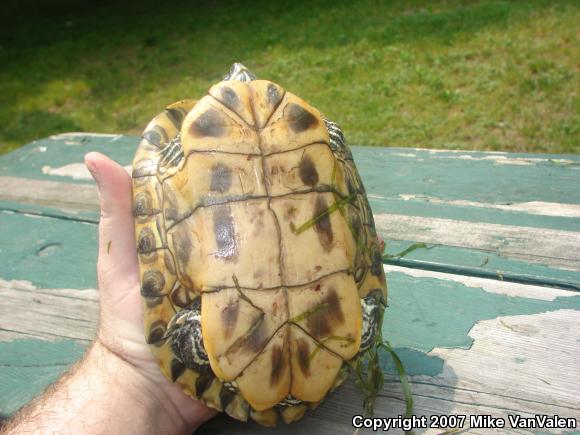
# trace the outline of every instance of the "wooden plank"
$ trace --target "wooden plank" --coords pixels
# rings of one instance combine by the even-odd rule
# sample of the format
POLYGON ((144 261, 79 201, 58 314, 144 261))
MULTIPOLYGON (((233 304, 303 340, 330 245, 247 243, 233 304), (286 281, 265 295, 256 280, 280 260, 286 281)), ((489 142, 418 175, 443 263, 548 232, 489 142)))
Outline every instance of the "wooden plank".
POLYGON ((28 281, 8 281, 0 279, 0 310, 3 314, 0 320, 0 341, 6 342, 24 338, 36 338, 47 340, 69 339, 88 344, 94 337, 98 316, 98 291, 93 289, 80 290, 76 289, 49 289, 37 288, 28 281))
POLYGON ((70 288, 75 289, 96 288, 97 225, 78 221, 0 211, 0 277, 7 280, 24 279, 32 282, 35 286, 45 288, 70 288))
POLYGON ((493 252, 505 257, 520 259, 533 263, 537 263, 576 271, 580 271, 580 237, 580 232, 564 231, 542 228, 526 227, 473 222, 457 220, 429 218, 381 213, 375 215, 375 223, 379 232, 386 235, 391 239, 406 240, 493 252))
POLYGON ((76 217, 82 212, 90 212, 99 213, 98 198, 98 192, 95 185, 73 185, 61 181, 41 180, 35 180, 19 177, 14 177, 0 176, 0 201, 11 202, 18 204, 27 204, 61 210, 71 217, 76 217))
POLYGON ((427 245, 408 252, 416 242, 405 240, 395 240, 387 238, 386 251, 384 263, 390 265, 395 265, 415 269, 437 271, 467 276, 471 276, 503 281, 567 289, 576 291, 580 291, 580 272, 550 267, 544 264, 528 262, 502 256, 497 252, 478 250, 434 244, 427 245), (406 253, 401 258, 400 253, 406 253))
POLYGON ((85 346, 72 340, 47 341, 36 339, 20 339, 10 342, 0 342, 0 420, 8 417, 40 393, 49 385, 55 381, 67 368, 81 357, 85 350, 85 346))
MULTIPOLYGON (((569 291, 431 272, 388 266, 386 270, 390 285, 390 299, 383 333, 393 344, 410 374, 417 415, 450 414, 492 415, 498 417, 516 413, 525 416, 544 414, 580 418, 580 401, 576 393, 580 387, 580 368, 569 358, 580 350, 580 334, 577 325, 580 320, 580 296, 569 291)), ((32 332, 44 340, 21 340, 18 334, 2 336, 12 341, 0 344, 0 408, 14 410, 24 402, 14 403, 6 388, 17 388, 21 397, 26 397, 26 385, 15 384, 13 373, 18 372, 22 382, 33 385, 37 394, 42 388, 39 379, 53 379, 55 372, 65 370, 70 361, 70 350, 59 359, 55 353, 63 350, 62 335, 85 344, 91 333, 79 331, 89 319, 93 329, 96 325, 96 306, 98 294, 94 291, 38 289, 26 282, 1 281, 0 292, 11 302, 3 302, 0 329, 7 322, 23 332, 32 332), (32 350, 46 339, 54 343, 54 354, 45 344, 42 351, 48 355, 35 362, 36 368, 31 371, 29 359, 21 360, 12 358, 12 347, 22 343, 32 350), (17 306, 31 307, 34 321, 22 322, 17 306)), ((310 433, 334 431, 346 434, 353 433, 350 418, 361 411, 362 398, 353 385, 349 383, 335 392, 315 411, 307 415, 303 421, 290 426, 281 426, 276 433, 310 433)), ((405 409, 401 392, 387 354, 382 357, 388 381, 377 403, 377 416, 394 418, 405 409)), ((200 433, 267 433, 255 424, 243 424, 221 417, 208 424, 200 433)), ((473 430, 469 433, 490 433, 485 430, 473 430)))
MULTIPOLYGON (((376 213, 384 212, 446 218, 456 218, 459 213, 462 220, 485 221, 491 223, 513 223, 525 226, 534 226, 576 230, 580 228, 577 206, 580 202, 580 194, 576 188, 580 181, 580 157, 576 155, 542 155, 446 151, 356 146, 352 149, 376 213)), ((80 134, 60 135, 36 141, 0 158, 0 171, 2 175, 38 179, 48 179, 80 183, 90 183, 90 177, 82 165, 84 153, 93 150, 104 152, 125 166, 130 165, 138 140, 135 136, 80 134)))
MULTIPOLYGON (((453 219, 445 219, 380 213, 375 215, 378 230, 386 240, 390 254, 399 253, 414 242, 425 242, 433 245, 437 249, 413 253, 402 259, 391 259, 390 263, 412 267, 438 270, 534 284, 541 283, 552 286, 580 290, 580 253, 577 249, 580 232, 564 231, 544 228, 484 223, 453 219)), ((76 184, 61 181, 33 180, 16 177, 0 177, 0 209, 32 214, 74 219, 80 221, 97 223, 99 218, 96 189, 94 185, 76 184)))

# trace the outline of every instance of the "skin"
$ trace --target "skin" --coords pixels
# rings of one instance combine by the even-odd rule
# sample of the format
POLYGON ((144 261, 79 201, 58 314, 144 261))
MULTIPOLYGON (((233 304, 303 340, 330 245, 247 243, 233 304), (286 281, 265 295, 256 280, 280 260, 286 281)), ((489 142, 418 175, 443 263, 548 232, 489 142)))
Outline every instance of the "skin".
POLYGON ((190 433, 217 413, 188 396, 163 376, 144 339, 137 257, 135 247, 130 177, 120 165, 103 155, 95 152, 85 155, 85 163, 98 185, 101 214, 99 229, 98 278, 100 294, 100 311, 98 332, 95 339, 83 358, 37 399, 20 411, 2 430, 2 434, 45 433, 74 433, 95 434, 108 433, 141 434, 147 433, 174 434, 190 433))

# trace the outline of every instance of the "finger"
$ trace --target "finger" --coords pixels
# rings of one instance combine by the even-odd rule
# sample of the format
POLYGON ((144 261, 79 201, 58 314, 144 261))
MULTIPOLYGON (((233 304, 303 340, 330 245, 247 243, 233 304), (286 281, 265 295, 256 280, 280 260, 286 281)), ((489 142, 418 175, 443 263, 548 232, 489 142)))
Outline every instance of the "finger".
POLYGON ((101 213, 101 217, 99 225, 99 279, 111 280, 117 284, 121 281, 137 277, 137 262, 134 237, 134 226, 132 210, 131 178, 122 166, 100 153, 92 152, 85 155, 85 163, 96 182, 98 187, 101 213))

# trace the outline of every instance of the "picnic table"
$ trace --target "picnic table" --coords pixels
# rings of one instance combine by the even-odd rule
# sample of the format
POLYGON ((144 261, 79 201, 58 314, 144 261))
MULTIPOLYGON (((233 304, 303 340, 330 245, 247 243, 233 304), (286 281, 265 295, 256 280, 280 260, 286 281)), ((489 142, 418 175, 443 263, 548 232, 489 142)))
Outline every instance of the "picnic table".
MULTIPOLYGON (((509 414, 524 417, 540 415, 580 418, 580 312, 580 155, 541 155, 392 148, 353 147, 353 153, 368 193, 378 231, 386 240, 385 268, 390 289, 383 333, 400 357, 410 378, 416 416, 489 415, 506 419, 509 414)), ((99 296, 96 284, 97 225, 99 218, 96 188, 82 161, 86 151, 101 151, 129 168, 139 138, 132 136, 72 133, 37 140, 0 158, 0 415, 6 418, 38 394, 81 356, 95 334, 99 296)), ((301 421, 290 426, 279 426, 275 434, 353 433, 352 416, 362 413, 362 396, 349 381, 301 421)), ((386 374, 385 387, 377 402, 375 415, 388 418, 404 414, 405 404, 399 380, 388 354, 381 360, 386 374)), ((275 433, 254 423, 242 424, 222 415, 204 426, 199 433, 210 434, 275 433)), ((573 429, 517 429, 513 433, 568 432, 573 429)), ((416 429, 417 433, 441 433, 443 429, 416 429)), ((468 433, 490 433, 472 425, 468 433)))

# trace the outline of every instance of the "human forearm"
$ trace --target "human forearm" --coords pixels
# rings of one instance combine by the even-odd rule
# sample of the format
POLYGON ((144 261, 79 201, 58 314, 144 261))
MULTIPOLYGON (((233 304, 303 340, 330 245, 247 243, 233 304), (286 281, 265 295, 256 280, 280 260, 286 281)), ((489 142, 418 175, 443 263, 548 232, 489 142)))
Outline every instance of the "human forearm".
POLYGON ((40 397, 17 414, 13 420, 2 430, 2 434, 42 433, 125 434, 165 433, 170 434, 190 433, 198 425, 194 414, 176 408, 170 397, 165 397, 159 389, 127 362, 111 352, 97 340, 87 352, 84 358, 40 397))

